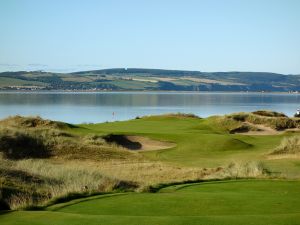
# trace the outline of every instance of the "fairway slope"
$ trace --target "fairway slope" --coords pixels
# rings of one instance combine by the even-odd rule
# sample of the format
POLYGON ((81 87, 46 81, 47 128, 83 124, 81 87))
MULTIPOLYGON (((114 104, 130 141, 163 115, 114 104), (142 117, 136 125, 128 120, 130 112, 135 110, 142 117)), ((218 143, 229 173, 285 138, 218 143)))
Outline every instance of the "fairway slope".
POLYGON ((268 224, 277 225, 294 225, 299 224, 300 218, 300 185, 299 181, 290 181, 243 180, 239 181, 213 182, 194 184, 173 186, 163 189, 159 192, 154 194, 148 193, 136 193, 96 196, 51 206, 44 211, 18 211, 0 215, 0 220, 5 224, 10 225, 14 224, 23 225, 27 224, 42 225, 51 223, 57 225, 77 224, 83 225, 87 224, 108 225, 116 224, 133 225, 164 225, 203 224, 208 225, 212 224, 216 225, 233 224, 247 225, 253 224, 264 225, 268 224))

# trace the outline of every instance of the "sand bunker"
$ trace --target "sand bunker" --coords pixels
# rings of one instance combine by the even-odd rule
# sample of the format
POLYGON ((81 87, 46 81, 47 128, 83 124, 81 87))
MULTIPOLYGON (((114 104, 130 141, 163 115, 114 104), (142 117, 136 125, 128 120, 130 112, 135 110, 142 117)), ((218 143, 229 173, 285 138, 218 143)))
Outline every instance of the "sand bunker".
POLYGON ((122 135, 110 134, 112 135, 105 136, 104 139, 109 143, 113 143, 121 146, 127 149, 132 150, 137 150, 148 151, 166 149, 171 148, 176 146, 176 144, 169 142, 154 140, 147 137, 140 136, 126 135, 122 135))

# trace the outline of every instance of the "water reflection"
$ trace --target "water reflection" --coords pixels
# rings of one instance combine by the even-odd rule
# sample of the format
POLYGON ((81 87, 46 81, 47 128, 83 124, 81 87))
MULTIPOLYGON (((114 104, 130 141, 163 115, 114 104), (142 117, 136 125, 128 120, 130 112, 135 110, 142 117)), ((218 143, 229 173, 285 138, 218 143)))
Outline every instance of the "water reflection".
POLYGON ((222 114, 241 111, 252 111, 260 109, 276 110, 287 114, 291 116, 300 105, 300 96, 295 94, 279 94, 257 93, 187 93, 165 92, 113 92, 91 93, 30 93, 0 93, 0 118, 15 114, 26 115, 39 115, 46 118, 65 121, 73 123, 92 122, 97 122, 132 119, 137 116, 174 112, 193 113, 203 117, 218 114, 222 114))

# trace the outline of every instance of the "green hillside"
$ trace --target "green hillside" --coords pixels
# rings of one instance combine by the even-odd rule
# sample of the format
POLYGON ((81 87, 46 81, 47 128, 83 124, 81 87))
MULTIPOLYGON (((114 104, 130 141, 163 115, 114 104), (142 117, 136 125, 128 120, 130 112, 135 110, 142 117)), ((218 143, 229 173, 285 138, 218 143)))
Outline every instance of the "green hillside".
POLYGON ((34 90, 38 88, 45 90, 64 90, 99 91, 103 90, 108 91, 127 91, 131 90, 138 91, 278 91, 282 92, 295 91, 300 91, 300 75, 289 75, 261 72, 209 72, 172 70, 121 68, 119 69, 109 69, 90 71, 85 71, 73 73, 54 73, 38 71, 26 72, 27 71, 11 72, 6 72, 0 73, 0 88, 3 90, 14 90, 19 89, 30 90, 34 90))

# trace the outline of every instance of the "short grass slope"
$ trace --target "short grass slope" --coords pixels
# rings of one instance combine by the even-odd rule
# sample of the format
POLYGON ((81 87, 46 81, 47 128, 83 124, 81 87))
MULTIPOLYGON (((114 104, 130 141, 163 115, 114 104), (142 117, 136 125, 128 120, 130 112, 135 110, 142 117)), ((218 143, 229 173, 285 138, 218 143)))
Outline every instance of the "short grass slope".
POLYGON ((281 140, 282 136, 250 136, 235 134, 231 134, 230 131, 233 127, 240 125, 240 122, 226 117, 213 117, 205 119, 182 115, 164 115, 162 116, 153 116, 145 117, 129 121, 86 125, 80 125, 76 132, 87 133, 96 133, 100 135, 113 134, 123 135, 127 134, 139 136, 146 136, 153 139, 171 142, 177 144, 172 148, 148 152, 141 152, 139 153, 151 159, 174 163, 181 166, 216 167, 231 163, 233 159, 244 161, 254 160, 258 160, 262 159, 264 154, 273 149, 281 140))
POLYGON ((52 224, 61 225, 73 224, 108 225, 115 225, 120 224, 129 225, 178 225, 187 224, 191 225, 195 224, 218 225, 246 225, 250 224, 263 225, 269 224, 276 225, 294 225, 299 224, 300 216, 300 196, 299 181, 290 181, 243 180, 239 181, 232 181, 212 182, 173 186, 162 189, 157 193, 124 193, 91 197, 51 206, 42 211, 20 211, 7 213, 0 215, 1 222, 8 225, 15 224, 21 225, 25 224, 40 225, 49 224, 50 220, 52 224))

